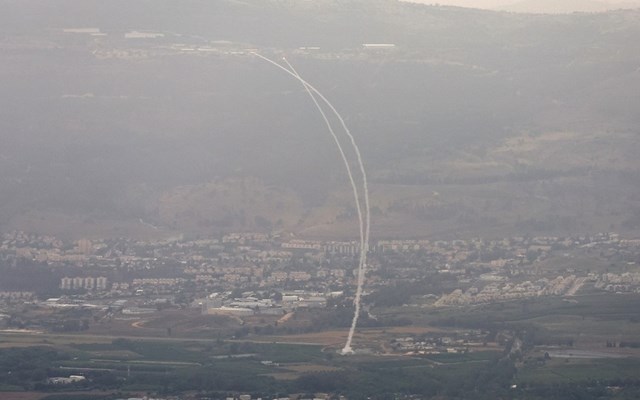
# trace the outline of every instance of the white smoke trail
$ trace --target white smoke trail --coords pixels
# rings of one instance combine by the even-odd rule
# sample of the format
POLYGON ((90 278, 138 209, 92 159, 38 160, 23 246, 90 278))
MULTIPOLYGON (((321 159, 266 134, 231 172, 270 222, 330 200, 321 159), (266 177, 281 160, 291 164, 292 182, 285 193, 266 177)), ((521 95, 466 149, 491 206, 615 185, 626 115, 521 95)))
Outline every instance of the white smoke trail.
MULTIPOLYGON (((323 109, 318 102, 315 96, 307 84, 303 82, 303 86, 321 115, 329 131, 332 136, 340 154, 347 171, 347 173, 353 192, 355 200, 359 223, 360 245, 361 251, 364 246, 364 227, 361 203, 359 192, 353 176, 351 168, 341 143, 323 109)), ((283 56, 283 61, 286 63, 292 73, 293 72, 296 76, 296 77, 301 79, 301 77, 293 66, 283 56)))
MULTIPOLYGON (((266 61, 282 70, 292 76, 303 84, 307 90, 310 90, 322 99, 325 104, 330 108, 340 122, 345 132, 349 138, 357 158, 363 182, 363 195, 365 202, 365 216, 364 239, 361 238, 360 259, 358 268, 357 285, 356 293, 354 301, 355 310, 354 315, 346 343, 342 350, 342 354, 347 354, 354 353, 351 346, 361 308, 361 299, 366 270, 366 262, 370 232, 370 206, 368 194, 368 182, 362 159, 361 154, 354 138, 341 115, 329 101, 315 88, 294 72, 290 71, 276 62, 266 57, 252 51, 252 54, 266 61)), ((356 202, 359 206, 359 198, 356 191, 356 202)))
MULTIPOLYGON (((366 174, 359 149, 352 134, 341 116, 328 100, 319 93, 318 94, 332 110, 340 122, 350 140, 358 161, 363 181, 363 191, 365 203, 365 213, 366 217, 364 238, 362 234, 362 220, 360 220, 361 226, 361 232, 360 259, 358 269, 356 294, 354 300, 355 310, 354 315, 346 343, 342 351, 343 354, 353 353, 351 345, 360 313, 361 305, 362 289, 363 289, 366 270, 366 260, 367 256, 370 231, 370 213, 368 193, 368 183, 366 174)), ((285 61, 297 78, 301 80, 307 91, 312 98, 317 107, 321 110, 310 89, 316 90, 305 82, 304 82, 296 71, 286 59, 283 60, 285 61)), ((356 194, 356 201, 359 217, 360 215, 359 199, 356 194)))

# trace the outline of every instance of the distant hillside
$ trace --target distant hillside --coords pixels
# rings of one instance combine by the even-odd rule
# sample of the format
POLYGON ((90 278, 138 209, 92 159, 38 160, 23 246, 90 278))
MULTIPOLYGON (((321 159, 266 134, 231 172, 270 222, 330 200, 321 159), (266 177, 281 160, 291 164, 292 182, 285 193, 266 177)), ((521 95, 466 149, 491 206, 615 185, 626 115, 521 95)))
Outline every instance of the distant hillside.
POLYGON ((0 230, 23 229, 83 235, 210 234, 226 230, 288 230, 311 236, 354 237, 356 216, 342 160, 315 107, 297 81, 248 53, 250 48, 278 60, 284 56, 340 110, 360 146, 371 184, 376 236, 461 235, 586 232, 608 230, 636 232, 640 229, 640 165, 637 161, 640 118, 640 11, 618 11, 599 14, 530 15, 404 3, 393 0, 316 1, 310 2, 262 0, 200 2, 63 0, 55 3, 28 0, 0 2, 0 214, 0 230), (393 44, 384 48, 364 47, 365 43, 393 44))

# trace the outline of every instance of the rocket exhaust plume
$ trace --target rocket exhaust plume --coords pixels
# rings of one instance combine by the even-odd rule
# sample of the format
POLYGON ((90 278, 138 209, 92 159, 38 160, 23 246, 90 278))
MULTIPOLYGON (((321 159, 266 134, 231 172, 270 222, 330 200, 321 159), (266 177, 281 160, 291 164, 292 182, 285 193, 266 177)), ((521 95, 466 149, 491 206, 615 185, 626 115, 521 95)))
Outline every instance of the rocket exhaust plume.
POLYGON ((252 54, 266 61, 287 73, 302 83, 308 93, 322 116, 338 148, 347 170, 354 194, 359 221, 360 229, 360 254, 358 267, 356 295, 354 300, 355 312, 345 345, 341 351, 342 354, 350 354, 354 352, 351 346, 361 309, 361 302, 362 292, 366 271, 366 265, 368 246, 370 234, 370 206, 368 194, 368 182, 362 159, 361 154, 353 136, 347 126, 343 118, 331 103, 315 88, 301 77, 295 70, 288 61, 284 60, 290 68, 290 70, 270 59, 252 51, 252 54), (350 140, 355 153, 362 178, 363 187, 364 209, 364 222, 362 213, 360 195, 354 180, 352 172, 345 154, 339 141, 326 115, 314 96, 317 95, 331 110, 339 121, 343 129, 350 140))

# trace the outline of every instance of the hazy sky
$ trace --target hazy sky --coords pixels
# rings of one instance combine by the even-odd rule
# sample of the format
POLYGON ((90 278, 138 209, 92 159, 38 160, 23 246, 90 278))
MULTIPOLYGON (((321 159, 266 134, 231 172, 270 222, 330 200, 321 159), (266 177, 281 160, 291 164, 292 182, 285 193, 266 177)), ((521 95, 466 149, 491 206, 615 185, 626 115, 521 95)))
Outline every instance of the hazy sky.
POLYGON ((399 0, 428 4, 437 4, 476 8, 493 9, 499 9, 539 12, 551 12, 592 11, 610 8, 614 9, 619 8, 627 8, 640 7, 640 0, 539 0, 399 0))
POLYGON ((507 4, 511 4, 516 2, 519 0, 442 0, 438 1, 428 0, 402 0, 405 1, 409 1, 419 3, 432 4, 436 3, 446 5, 452 5, 464 7, 483 8, 495 8, 507 4))

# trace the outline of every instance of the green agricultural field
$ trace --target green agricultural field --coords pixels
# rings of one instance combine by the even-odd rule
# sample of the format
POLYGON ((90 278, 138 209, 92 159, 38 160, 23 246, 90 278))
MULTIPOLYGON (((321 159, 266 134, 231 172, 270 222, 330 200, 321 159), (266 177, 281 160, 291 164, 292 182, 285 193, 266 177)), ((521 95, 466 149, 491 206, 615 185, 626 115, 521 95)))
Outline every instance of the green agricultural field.
POLYGON ((473 362, 477 363, 488 362, 496 359, 500 356, 500 352, 492 351, 488 351, 484 352, 455 353, 446 353, 429 355, 427 358, 428 359, 435 362, 445 364, 466 363, 473 362))
POLYGON ((412 307, 395 307, 376 310, 376 314, 381 316, 392 315, 410 318, 415 325, 456 327, 463 328, 478 328, 493 324, 509 324, 541 321, 545 318, 557 317, 562 319, 568 317, 588 318, 600 320, 606 325, 606 321, 617 321, 640 322, 640 294, 620 294, 599 293, 573 297, 569 300, 558 297, 539 298, 519 300, 465 307, 432 308, 412 307))
POLYGON ((534 384, 571 383, 594 381, 608 381, 637 379, 640 368, 640 359, 590 359, 558 358, 549 360, 543 365, 526 365, 518 370, 515 381, 520 384, 534 384))
POLYGON ((524 349, 507 357, 503 351, 510 334, 490 351, 439 354, 422 357, 409 357, 387 353, 383 356, 374 353, 343 357, 326 345, 342 339, 343 331, 327 333, 286 337, 291 343, 282 343, 279 337, 261 338, 269 341, 162 338, 109 338, 104 336, 39 334, 35 335, 1 335, 0 357, 25 359, 25 372, 37 359, 39 368, 26 374, 20 386, 10 379, 0 382, 5 390, 52 390, 43 384, 45 377, 83 374, 88 378, 81 390, 118 390, 128 392, 176 393, 192 390, 211 392, 298 393, 324 391, 340 393, 356 398, 381 394, 408 393, 430 397, 463 398, 470 393, 492 393, 504 397, 513 394, 511 385, 519 385, 517 391, 546 390, 547 385, 580 385, 584 382, 605 382, 601 386, 615 381, 636 382, 635 372, 640 370, 640 352, 634 348, 606 347, 605 342, 634 341, 640 334, 637 306, 640 295, 577 295, 569 301, 557 298, 507 302, 466 308, 447 308, 437 309, 406 307, 383 310, 397 317, 408 317, 414 322, 411 327, 358 330, 358 343, 384 343, 400 335, 442 334, 455 336, 463 330, 481 329, 487 332, 518 332, 524 349), (621 357, 638 354, 638 358, 607 358, 585 359, 577 358, 590 352, 596 357, 621 357), (555 353, 551 358, 544 358, 544 352, 555 353))
POLYGON ((325 358, 324 357, 321 346, 298 345, 290 344, 274 344, 252 343, 251 348, 255 349, 259 356, 264 360, 269 360, 278 363, 287 363, 310 362, 325 358))

